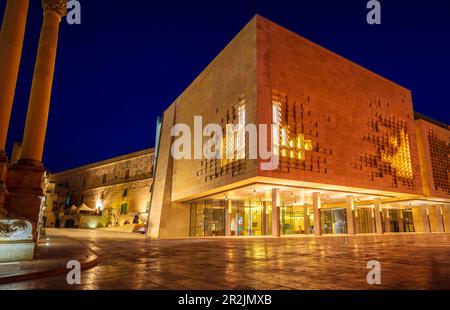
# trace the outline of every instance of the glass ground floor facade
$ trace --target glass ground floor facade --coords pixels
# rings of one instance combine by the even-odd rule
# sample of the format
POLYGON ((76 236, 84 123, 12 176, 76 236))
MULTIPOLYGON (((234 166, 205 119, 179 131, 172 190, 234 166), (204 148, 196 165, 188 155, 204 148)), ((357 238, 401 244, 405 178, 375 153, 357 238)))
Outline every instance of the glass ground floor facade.
POLYGON ((272 208, 271 203, 267 202, 253 201, 232 201, 229 208, 227 200, 201 200, 189 204, 191 213, 190 220, 190 235, 198 237, 211 236, 225 236, 227 232, 227 225, 229 225, 229 232, 230 236, 262 236, 271 234, 271 216, 272 208))
POLYGON ((445 219, 444 212, 448 206, 434 204, 418 203, 413 204, 407 201, 382 204, 381 199, 377 197, 367 197, 360 195, 348 193, 312 193, 298 189, 296 193, 291 189, 283 191, 252 190, 247 188, 243 190, 221 194, 224 198, 216 196, 200 199, 186 203, 190 210, 190 237, 210 237, 229 236, 233 237, 250 236, 273 236, 361 234, 393 233, 436 232, 445 232, 445 219), (314 199, 314 195, 320 198, 314 199))
MULTIPOLYGON (((229 216, 230 236, 272 236, 272 208, 271 203, 233 201, 231 214, 225 207, 226 201, 219 201, 205 200, 189 204, 191 214, 190 219, 190 236, 195 237, 227 236, 227 221, 225 217, 229 216)), ((315 233, 313 212, 311 207, 286 205, 280 209, 280 225, 281 235, 309 235, 315 233)), ((321 234, 325 235, 332 234, 348 234, 347 213, 346 208, 335 208, 333 209, 323 209, 321 213, 321 234)), ((382 221, 383 232, 415 232, 413 209, 400 210, 390 209, 382 221)), ((357 208, 354 212, 355 234, 375 234, 377 230, 373 208, 357 208)))

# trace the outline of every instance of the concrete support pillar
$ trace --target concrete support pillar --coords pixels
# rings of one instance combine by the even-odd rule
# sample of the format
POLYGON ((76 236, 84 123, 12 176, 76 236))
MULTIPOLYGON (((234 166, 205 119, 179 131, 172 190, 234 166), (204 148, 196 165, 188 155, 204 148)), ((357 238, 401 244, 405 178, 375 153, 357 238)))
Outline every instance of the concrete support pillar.
POLYGON ((265 204, 265 212, 264 216, 266 220, 265 222, 266 224, 266 235, 268 236, 272 234, 271 230, 272 228, 270 222, 271 224, 271 219, 272 215, 271 206, 269 209, 269 204, 267 201, 265 204))
POLYGON ((261 214, 262 220, 262 235, 264 236, 268 235, 268 230, 267 209, 267 203, 265 202, 261 202, 262 212, 262 216, 261 214))
POLYGON ((444 214, 443 210, 444 206, 436 206, 437 225, 437 232, 441 233, 445 233, 444 220, 443 216, 444 214))
POLYGON ((29 0, 8 0, 6 4, 0 35, 0 153, 4 153, 0 157, 4 157, 7 135, 11 113, 21 57, 28 10, 29 4, 29 0))
POLYGON ((44 12, 44 19, 41 31, 39 45, 28 108, 24 134, 23 146, 21 159, 32 160, 38 163, 42 161, 43 150, 49 110, 55 65, 59 31, 59 26, 62 16, 66 15, 67 7, 67 0, 43 0, 42 4, 44 12))
POLYGON ((376 233, 376 229, 375 214, 375 209, 371 209, 371 232, 376 233))
POLYGON ((426 206, 422 206, 420 210, 421 214, 422 220, 423 229, 425 233, 431 233, 429 217, 429 211, 427 207, 426 206))
POLYGON ((350 235, 355 235, 356 233, 355 229, 354 210, 354 203, 353 196, 350 195, 346 197, 346 204, 347 224, 347 233, 350 235))
POLYGON ((317 193, 313 193, 313 202, 314 222, 314 233, 317 237, 318 236, 322 235, 321 214, 321 204, 320 193, 316 192, 317 193))
POLYGON ((276 237, 280 237, 280 211, 281 207, 280 190, 278 189, 273 189, 272 192, 272 236, 276 237))
POLYGON ((225 235, 227 236, 231 236, 231 225, 232 207, 232 201, 231 199, 227 199, 226 201, 225 216, 225 235))
POLYGON ((374 214, 375 218, 376 232, 378 234, 383 234, 382 215, 382 208, 381 199, 375 199, 374 206, 375 204, 374 214))
POLYGON ((450 232, 450 205, 443 205, 441 206, 443 222, 444 230, 447 234, 448 233, 450 232))
POLYGON ((310 225, 309 214, 309 210, 308 206, 305 206, 304 209, 304 222, 305 230, 305 234, 308 235, 310 234, 310 225))

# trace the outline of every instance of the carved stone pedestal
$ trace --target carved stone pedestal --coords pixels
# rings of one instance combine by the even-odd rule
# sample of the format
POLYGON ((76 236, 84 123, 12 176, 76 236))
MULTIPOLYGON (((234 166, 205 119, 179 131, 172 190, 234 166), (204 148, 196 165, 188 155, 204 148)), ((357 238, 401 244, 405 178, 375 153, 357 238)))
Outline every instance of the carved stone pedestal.
POLYGON ((8 212, 8 217, 21 218, 25 218, 29 220, 33 226, 33 241, 37 242, 39 238, 40 222, 41 224, 45 196, 43 187, 44 183, 45 169, 42 164, 42 163, 30 160, 20 160, 19 163, 9 169, 7 181, 7 186, 9 193, 6 200, 6 208, 8 212))
POLYGON ((33 227, 31 223, 25 219, 0 219, 0 263, 32 260, 34 256, 35 244, 32 239, 32 231, 33 227))

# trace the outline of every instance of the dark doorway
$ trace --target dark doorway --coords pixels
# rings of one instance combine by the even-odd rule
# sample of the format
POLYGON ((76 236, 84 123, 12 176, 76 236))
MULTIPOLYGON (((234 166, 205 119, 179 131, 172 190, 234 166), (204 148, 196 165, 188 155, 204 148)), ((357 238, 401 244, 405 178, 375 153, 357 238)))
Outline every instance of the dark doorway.
POLYGON ((74 228, 75 224, 75 221, 73 220, 66 220, 65 223, 65 228, 74 228))

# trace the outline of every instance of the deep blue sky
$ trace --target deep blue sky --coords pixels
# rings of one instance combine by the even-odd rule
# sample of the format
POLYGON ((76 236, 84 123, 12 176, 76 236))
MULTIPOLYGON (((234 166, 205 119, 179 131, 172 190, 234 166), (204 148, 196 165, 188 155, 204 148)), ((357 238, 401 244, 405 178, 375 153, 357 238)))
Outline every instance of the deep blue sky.
MULTIPOLYGON (((80 0, 82 7, 82 25, 68 25, 64 19, 61 26, 60 39, 44 157, 45 166, 54 172, 154 146, 156 118, 191 82, 256 13, 260 14, 341 55, 412 90, 415 110, 446 123, 450 124, 450 0, 411 1, 405 0, 382 0, 382 26, 369 26, 366 22, 366 0, 298 0, 294 1, 274 0, 179 1, 167 0, 80 0)), ((10 154, 13 141, 21 140, 42 19, 40 0, 31 1, 21 66, 7 145, 10 154)), ((6 0, 0 0, 0 16, 2 16, 6 0)))

